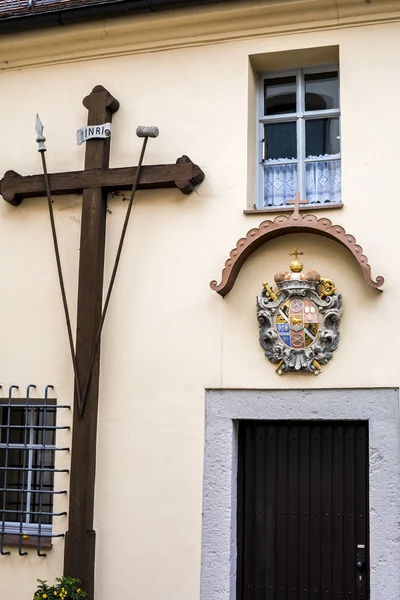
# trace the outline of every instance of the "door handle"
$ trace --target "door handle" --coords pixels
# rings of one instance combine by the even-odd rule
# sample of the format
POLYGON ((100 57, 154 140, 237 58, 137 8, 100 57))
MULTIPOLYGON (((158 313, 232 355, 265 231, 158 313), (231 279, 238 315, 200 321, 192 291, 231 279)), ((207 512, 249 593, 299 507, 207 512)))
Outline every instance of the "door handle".
POLYGON ((356 565, 357 575, 356 580, 358 588, 364 588, 365 571, 366 561, 367 563, 366 549, 364 544, 358 544, 356 554, 356 565))
POLYGON ((365 545, 359 544, 358 546, 357 544, 356 563, 356 567, 358 570, 362 570, 365 566, 366 562, 366 552, 365 545))

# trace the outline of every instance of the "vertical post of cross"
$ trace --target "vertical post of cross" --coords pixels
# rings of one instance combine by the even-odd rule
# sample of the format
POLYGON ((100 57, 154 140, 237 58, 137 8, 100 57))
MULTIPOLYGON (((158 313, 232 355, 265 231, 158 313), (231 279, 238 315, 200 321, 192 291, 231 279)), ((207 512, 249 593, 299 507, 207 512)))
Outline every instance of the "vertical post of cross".
MULTIPOLYGON (((87 600, 94 599, 95 532, 93 526, 98 402, 100 346, 94 364, 90 385, 87 395, 86 409, 80 414, 79 400, 75 392, 74 401, 70 487, 69 520, 65 543, 64 574, 81 580, 82 586, 87 592, 87 600)), ((107 192, 100 187, 83 190, 77 319, 76 356, 80 382, 85 382, 102 311, 103 279, 105 247, 107 192)), ((88 110, 88 125, 98 125, 112 120, 112 114, 119 109, 119 102, 102 86, 96 86, 82 102, 88 110)), ((84 169, 107 169, 109 165, 110 147, 110 138, 87 140, 84 169)))

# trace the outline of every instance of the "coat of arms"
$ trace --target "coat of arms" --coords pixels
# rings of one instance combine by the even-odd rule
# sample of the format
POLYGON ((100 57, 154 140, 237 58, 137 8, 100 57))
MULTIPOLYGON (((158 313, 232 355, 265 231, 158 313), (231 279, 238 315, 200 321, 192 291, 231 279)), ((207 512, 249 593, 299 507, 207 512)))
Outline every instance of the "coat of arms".
POLYGON ((268 359, 277 365, 276 371, 280 375, 284 373, 303 371, 319 374, 322 368, 332 357, 333 352, 339 345, 339 324, 342 313, 341 304, 341 295, 337 294, 335 284, 329 279, 322 278, 316 270, 303 271, 303 266, 298 257, 303 254, 295 249, 291 256, 295 257, 288 272, 277 272, 274 278, 278 289, 275 293, 266 282, 264 282, 262 295, 257 297, 257 315, 260 331, 260 342, 268 359))

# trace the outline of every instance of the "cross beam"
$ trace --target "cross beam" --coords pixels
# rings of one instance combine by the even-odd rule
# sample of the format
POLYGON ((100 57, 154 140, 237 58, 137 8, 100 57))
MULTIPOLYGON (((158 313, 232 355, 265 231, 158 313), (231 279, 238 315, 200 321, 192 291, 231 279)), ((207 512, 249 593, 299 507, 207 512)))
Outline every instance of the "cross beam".
MULTIPOLYGON (((102 308, 107 202, 107 194, 111 191, 132 188, 137 167, 109 169, 110 139, 90 139, 86 142, 85 171, 50 174, 50 186, 52 194, 83 193, 82 209, 77 318, 76 355, 77 369, 81 386, 86 380, 93 355, 96 337, 101 319, 102 308)), ((95 533, 93 526, 98 402, 99 388, 100 345, 96 351, 90 383, 87 392, 85 410, 80 415, 78 398, 75 385, 71 457, 69 519, 65 543, 64 574, 82 580, 82 586, 87 592, 87 600, 94 599, 95 533)), ((139 189, 178 187, 184 193, 190 193, 204 178, 204 174, 198 166, 193 164, 187 156, 182 156, 175 164, 146 166, 140 171, 139 189)), ((23 198, 44 196, 46 192, 44 175, 23 177, 12 171, 8 171, 0 182, 0 190, 5 200, 17 206, 23 198)), ((102 86, 96 86, 82 102, 88 110, 88 126, 111 122, 112 116, 119 108, 119 102, 102 86)))
MULTIPOLYGON (((126 167, 124 168, 102 169, 91 169, 84 171, 77 171, 49 174, 50 187, 53 195, 74 194, 81 194, 83 190, 95 187, 100 187, 106 192, 131 189, 136 173, 136 167, 126 167)), ((204 172, 185 155, 177 159, 176 164, 155 165, 142 167, 139 180, 138 189, 178 188, 183 194, 188 194, 194 190, 195 186, 204 180, 204 172)), ((15 206, 19 205, 24 198, 40 197, 46 194, 45 184, 43 175, 22 176, 11 170, 6 172, 0 183, 0 192, 6 201, 15 206)))

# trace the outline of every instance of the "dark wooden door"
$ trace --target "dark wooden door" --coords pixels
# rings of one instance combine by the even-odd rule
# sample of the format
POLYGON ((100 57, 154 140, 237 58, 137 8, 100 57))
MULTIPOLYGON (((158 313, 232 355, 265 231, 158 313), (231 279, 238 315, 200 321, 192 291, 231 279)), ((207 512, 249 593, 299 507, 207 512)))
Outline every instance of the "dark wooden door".
POLYGON ((368 423, 364 421, 241 421, 239 427, 237 600, 369 600, 369 580, 368 541, 369 521, 368 496, 368 423))

